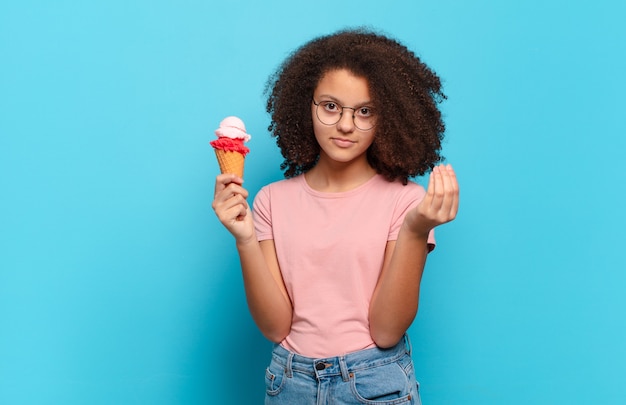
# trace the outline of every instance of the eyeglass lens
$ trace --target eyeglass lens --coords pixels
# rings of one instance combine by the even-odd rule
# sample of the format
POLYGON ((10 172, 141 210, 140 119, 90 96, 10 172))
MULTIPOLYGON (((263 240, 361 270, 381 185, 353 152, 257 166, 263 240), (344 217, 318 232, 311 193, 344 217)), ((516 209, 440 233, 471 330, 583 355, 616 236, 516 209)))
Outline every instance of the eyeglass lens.
POLYGON ((313 101, 316 106, 316 114, 321 123, 328 125, 332 125, 337 124, 343 115, 345 109, 352 110, 352 114, 354 125, 361 130, 370 130, 375 124, 375 120, 372 108, 367 106, 355 107, 344 107, 333 101, 323 101, 317 102, 313 101))

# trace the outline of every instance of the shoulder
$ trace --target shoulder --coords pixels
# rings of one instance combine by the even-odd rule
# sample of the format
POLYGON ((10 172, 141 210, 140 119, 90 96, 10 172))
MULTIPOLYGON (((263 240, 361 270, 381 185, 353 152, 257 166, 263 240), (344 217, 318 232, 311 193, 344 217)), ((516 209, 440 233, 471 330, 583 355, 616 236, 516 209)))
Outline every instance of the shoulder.
POLYGON ((300 188, 303 177, 303 174, 295 177, 286 179, 282 179, 268 184, 264 186, 260 189, 260 192, 271 193, 278 192, 287 191, 295 189, 300 188))
MULTIPOLYGON (((264 223, 274 225, 276 217, 282 217, 292 215, 300 208, 294 201, 299 201, 298 196, 302 187, 301 182, 303 181, 298 177, 285 179, 274 182, 262 187, 256 195, 252 205, 252 210, 257 224, 264 223)), ((264 234, 259 227, 256 231, 260 234, 264 234)))
POLYGON ((372 190, 378 196, 383 196, 386 207, 391 208, 391 212, 394 217, 401 217, 410 209, 416 206, 422 201, 426 194, 424 187, 414 181, 408 181, 406 185, 399 181, 390 181, 380 175, 372 190))
POLYGON ((381 175, 377 175, 375 180, 372 185, 376 192, 380 192, 391 193, 396 196, 401 197, 412 197, 421 199, 425 194, 425 190, 423 186, 413 181, 408 181, 406 185, 399 181, 390 181, 386 179, 381 175))
POLYGON ((279 180, 266 185, 261 188, 255 197, 255 201, 268 201, 274 196, 287 196, 292 193, 301 188, 302 176, 298 176, 293 178, 279 180))

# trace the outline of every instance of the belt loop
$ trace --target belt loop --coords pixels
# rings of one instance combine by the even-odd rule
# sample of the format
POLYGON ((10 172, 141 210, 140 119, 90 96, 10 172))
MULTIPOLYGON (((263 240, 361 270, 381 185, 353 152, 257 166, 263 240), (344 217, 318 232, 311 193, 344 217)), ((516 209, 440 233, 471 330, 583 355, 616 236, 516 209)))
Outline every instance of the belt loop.
POLYGON ((404 337, 405 346, 408 351, 409 356, 413 355, 412 354, 412 348, 408 333, 405 332, 404 337))
POLYGON ((339 362, 342 378, 344 382, 348 382, 350 378, 350 377, 347 365, 345 360, 345 356, 341 356, 340 358, 339 356, 339 362))
POLYGON ((292 370, 292 360, 294 356, 294 353, 290 351, 287 357, 287 362, 285 368, 285 374, 287 378, 292 378, 293 375, 292 370))

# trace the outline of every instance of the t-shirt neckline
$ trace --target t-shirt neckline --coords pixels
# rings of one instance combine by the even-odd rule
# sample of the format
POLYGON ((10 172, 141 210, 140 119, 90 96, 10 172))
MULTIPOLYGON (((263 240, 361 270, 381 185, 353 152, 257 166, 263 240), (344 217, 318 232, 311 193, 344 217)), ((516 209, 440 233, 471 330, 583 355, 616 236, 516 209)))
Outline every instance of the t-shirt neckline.
POLYGON ((343 198, 350 197, 361 192, 369 187, 380 178, 380 174, 375 174, 369 179, 360 185, 350 190, 339 192, 323 192, 313 189, 308 183, 303 173, 295 179, 298 179, 304 189, 310 194, 317 197, 324 198, 343 198))

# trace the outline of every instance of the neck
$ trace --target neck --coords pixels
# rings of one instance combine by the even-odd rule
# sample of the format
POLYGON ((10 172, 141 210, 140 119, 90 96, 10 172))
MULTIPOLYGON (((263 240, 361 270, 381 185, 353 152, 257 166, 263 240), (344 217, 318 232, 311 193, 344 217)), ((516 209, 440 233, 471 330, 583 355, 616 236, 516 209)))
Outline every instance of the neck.
POLYGON ((309 186, 315 190, 322 192, 343 192, 351 190, 363 184, 372 178, 377 173, 365 160, 359 163, 353 162, 350 164, 344 164, 336 162, 330 163, 320 160, 312 169, 305 174, 305 178, 309 186))

